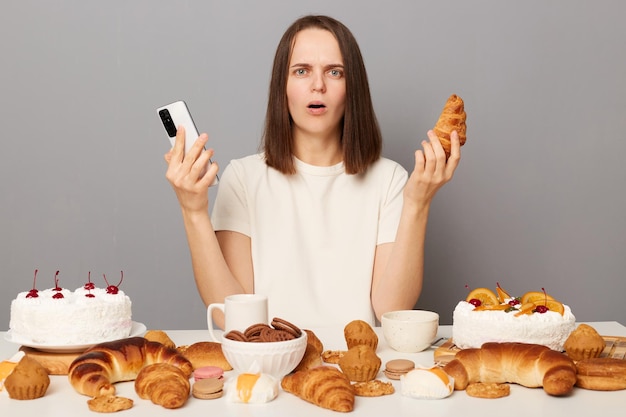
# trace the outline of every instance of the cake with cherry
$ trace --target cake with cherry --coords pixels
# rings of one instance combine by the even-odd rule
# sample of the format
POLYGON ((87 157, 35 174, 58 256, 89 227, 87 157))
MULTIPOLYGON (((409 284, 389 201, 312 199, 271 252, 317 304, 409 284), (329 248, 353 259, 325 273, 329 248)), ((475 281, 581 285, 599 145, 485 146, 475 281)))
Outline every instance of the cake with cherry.
POLYGON ((459 349, 480 348, 484 342, 518 342, 544 345, 554 350, 563 351, 564 344, 570 334, 575 328, 575 317, 572 313, 570 307, 558 301, 544 291, 529 291, 520 297, 511 296, 498 284, 495 292, 487 288, 477 288, 471 291, 466 298, 458 303, 453 313, 452 341, 459 349))
POLYGON ((13 340, 29 342, 34 345, 51 346, 69 346, 90 344, 119 339, 128 337, 131 331, 132 323, 131 299, 118 287, 123 280, 123 272, 118 285, 109 285, 105 275, 106 288, 99 288, 92 282, 89 274, 88 281, 85 285, 73 291, 59 286, 59 270, 54 277, 54 287, 40 291, 36 289, 37 273, 36 269, 31 290, 19 293, 11 304, 9 330, 13 340))

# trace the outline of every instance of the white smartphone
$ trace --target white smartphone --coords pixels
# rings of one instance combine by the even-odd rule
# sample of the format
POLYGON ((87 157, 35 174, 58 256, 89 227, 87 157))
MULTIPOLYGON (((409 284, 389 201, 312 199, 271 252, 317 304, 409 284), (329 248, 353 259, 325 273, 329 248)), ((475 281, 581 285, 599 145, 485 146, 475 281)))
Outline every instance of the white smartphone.
MULTIPOLYGON (((199 136, 199 133, 187 106, 184 101, 177 101, 158 108, 157 112, 166 131, 170 141, 171 146, 174 146, 177 132, 177 127, 182 125, 185 130, 185 156, 199 136)), ((210 185, 212 186, 218 184, 218 177, 216 176, 215 181, 210 185)), ((206 168, 202 174, 203 176, 206 171, 206 168)))

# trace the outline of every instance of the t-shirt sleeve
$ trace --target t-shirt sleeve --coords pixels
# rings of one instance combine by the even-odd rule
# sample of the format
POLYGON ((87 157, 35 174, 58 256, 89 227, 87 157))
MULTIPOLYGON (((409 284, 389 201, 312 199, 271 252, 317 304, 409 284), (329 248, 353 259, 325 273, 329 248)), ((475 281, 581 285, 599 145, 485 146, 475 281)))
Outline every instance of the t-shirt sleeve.
POLYGON ((381 206, 377 244, 389 243, 395 241, 400 219, 403 203, 403 193, 404 187, 408 178, 408 173, 401 165, 397 164, 390 177, 386 197, 382 202, 381 206))
POLYGON ((211 217, 212 224, 215 231, 225 230, 238 232, 250 237, 250 219, 246 186, 244 181, 243 168, 235 161, 231 161, 222 174, 220 179, 211 217))

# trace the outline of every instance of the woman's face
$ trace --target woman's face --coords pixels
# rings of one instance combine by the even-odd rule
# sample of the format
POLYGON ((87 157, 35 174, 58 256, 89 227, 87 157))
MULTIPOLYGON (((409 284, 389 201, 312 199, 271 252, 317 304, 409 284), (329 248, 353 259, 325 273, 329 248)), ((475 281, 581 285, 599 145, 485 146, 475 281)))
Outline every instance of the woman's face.
POLYGON ((301 31, 296 35, 289 67, 288 77, 286 86, 289 111, 294 123, 294 138, 315 136, 319 137, 333 135, 339 137, 341 133, 340 128, 342 119, 344 115, 346 91, 343 60, 338 43, 334 36, 328 31, 320 29, 306 29, 301 31))

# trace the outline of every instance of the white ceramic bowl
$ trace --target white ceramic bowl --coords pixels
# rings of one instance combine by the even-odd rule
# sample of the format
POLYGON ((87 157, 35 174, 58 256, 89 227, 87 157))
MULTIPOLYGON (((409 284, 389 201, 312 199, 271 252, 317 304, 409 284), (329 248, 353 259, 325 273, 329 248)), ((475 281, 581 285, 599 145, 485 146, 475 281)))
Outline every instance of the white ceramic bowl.
POLYGON ((299 363, 303 357, 306 349, 307 341, 307 334, 303 331, 300 337, 292 340, 275 342, 244 342, 232 340, 222 337, 222 350, 226 358, 233 368, 237 373, 258 372, 270 374, 280 380, 284 376, 292 371, 299 363))
POLYGON ((436 312, 421 310, 399 310, 385 313, 381 316, 381 323, 384 337, 389 346, 393 349, 400 352, 411 353, 423 351, 431 345, 435 338, 438 330, 439 316, 436 312))

